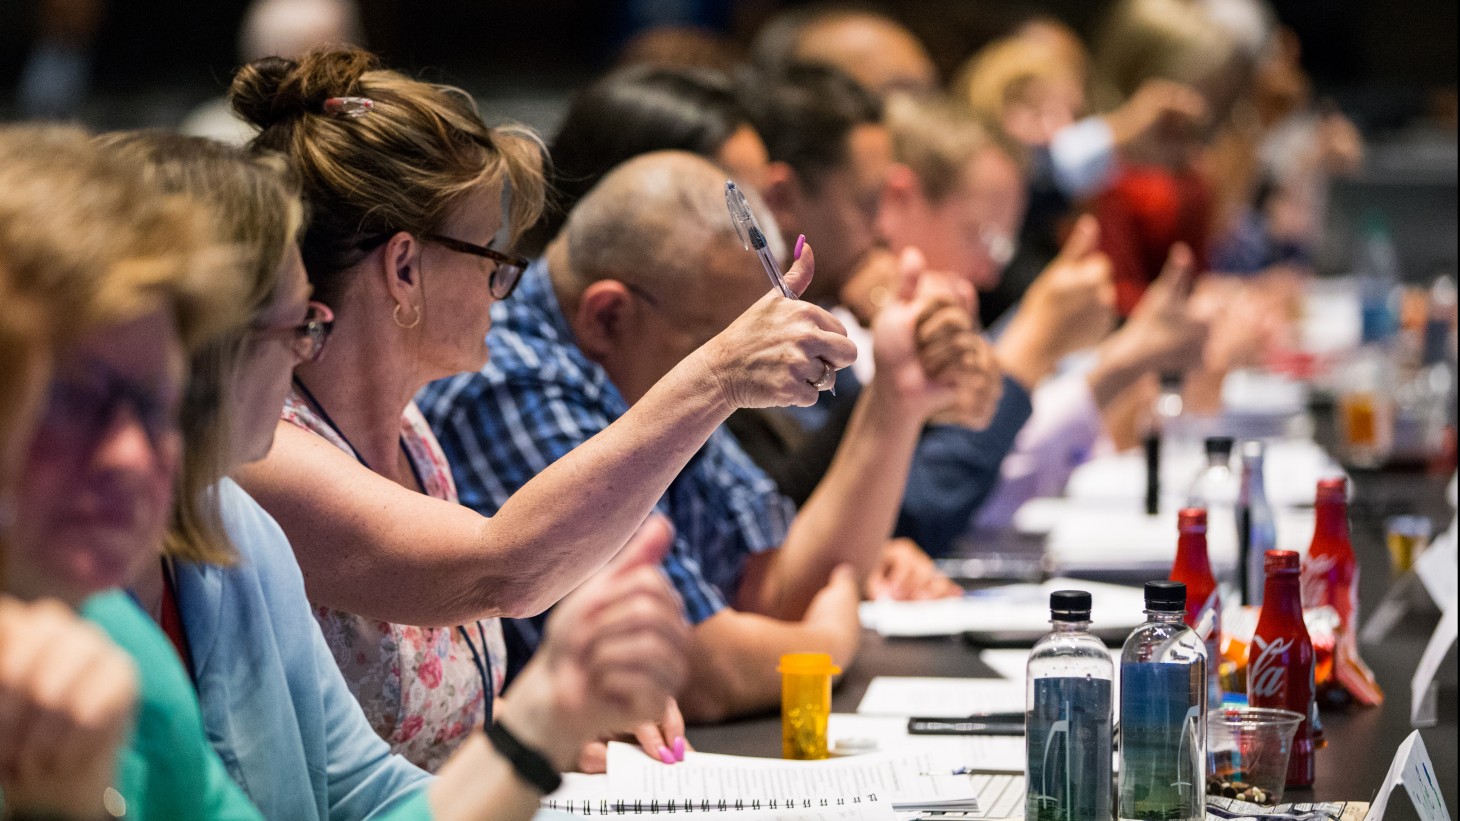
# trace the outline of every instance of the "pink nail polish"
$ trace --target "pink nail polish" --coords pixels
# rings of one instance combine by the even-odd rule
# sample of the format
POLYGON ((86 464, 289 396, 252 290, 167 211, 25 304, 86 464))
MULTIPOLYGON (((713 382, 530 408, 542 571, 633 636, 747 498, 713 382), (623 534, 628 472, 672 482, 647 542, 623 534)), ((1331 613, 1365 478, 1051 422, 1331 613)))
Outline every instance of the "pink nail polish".
POLYGON ((798 261, 801 257, 806 243, 806 238, 804 234, 799 235, 794 249, 793 258, 798 261))
POLYGON ((681 762, 684 761, 686 750, 686 740, 682 737, 676 737, 673 743, 673 748, 676 760, 681 762))
POLYGON ((661 746, 658 751, 659 757, 662 762, 669 765, 676 763, 676 761, 671 751, 667 747, 661 746))

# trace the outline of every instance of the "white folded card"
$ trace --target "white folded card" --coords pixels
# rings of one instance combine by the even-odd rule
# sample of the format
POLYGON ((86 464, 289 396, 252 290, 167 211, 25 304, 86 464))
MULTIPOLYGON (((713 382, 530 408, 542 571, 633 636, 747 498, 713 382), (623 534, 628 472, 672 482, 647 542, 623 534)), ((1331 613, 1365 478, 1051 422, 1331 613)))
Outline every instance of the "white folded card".
POLYGON ((1452 821, 1435 778, 1434 769, 1420 733, 1416 730, 1401 744, 1385 779, 1372 803, 1365 821, 1383 821, 1389 800, 1396 787, 1402 784, 1406 789, 1422 821, 1452 821))

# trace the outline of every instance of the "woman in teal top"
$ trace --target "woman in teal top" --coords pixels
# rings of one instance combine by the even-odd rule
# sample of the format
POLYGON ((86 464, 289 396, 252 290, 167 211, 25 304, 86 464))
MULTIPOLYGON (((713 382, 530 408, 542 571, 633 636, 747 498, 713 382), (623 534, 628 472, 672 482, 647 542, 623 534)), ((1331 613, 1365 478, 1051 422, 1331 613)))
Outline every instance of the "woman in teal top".
MULTIPOLYGON (((8 207, 0 215, 6 260, 28 262, 15 271, 35 298, 67 310, 68 335, 53 352, 47 399, 26 447, 16 490, 6 588, 22 599, 53 597, 76 606, 96 592, 123 587, 156 552, 170 502, 178 451, 176 410, 184 379, 183 350, 236 316, 236 305, 227 285, 202 288, 200 254, 209 244, 207 228, 185 203, 164 197, 132 167, 101 154, 84 133, 63 127, 0 131, 0 155, 6 156, 4 187, 8 207)), ((132 656, 141 682, 133 732, 118 757, 117 777, 110 789, 98 791, 90 818, 105 812, 130 819, 254 819, 262 817, 226 775, 203 735, 196 702, 166 638, 124 594, 112 592, 96 599, 89 613, 132 656)), ((79 660, 56 660, 57 668, 79 664, 79 660)))
POLYGON ((90 819, 103 811, 104 789, 114 781, 118 750, 128 733, 137 696, 137 672, 131 658, 63 603, 52 600, 21 601, 9 595, 6 574, 16 486, 23 449, 28 445, 49 376, 51 350, 74 306, 65 300, 41 299, 33 293, 35 272, 47 264, 16 245, 25 245, 32 201, 23 195, 25 169, 8 161, 26 135, 0 129, 0 190, 0 425, 0 741, 0 818, 75 817, 90 819))
POLYGON ((119 756, 116 792, 120 800, 108 795, 107 810, 120 817, 131 819, 262 819, 261 815, 231 779, 207 741, 193 690, 168 639, 126 593, 115 591, 95 595, 82 606, 82 614, 105 630, 109 636, 135 659, 140 675, 140 694, 133 737, 119 756))

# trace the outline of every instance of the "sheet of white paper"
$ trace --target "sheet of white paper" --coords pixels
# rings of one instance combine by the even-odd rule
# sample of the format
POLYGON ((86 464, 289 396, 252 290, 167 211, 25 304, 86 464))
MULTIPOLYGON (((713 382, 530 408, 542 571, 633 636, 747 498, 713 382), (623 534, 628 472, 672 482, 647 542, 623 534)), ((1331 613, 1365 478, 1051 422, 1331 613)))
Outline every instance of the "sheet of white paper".
POLYGON ((948 774, 926 753, 887 753, 814 761, 791 761, 689 752, 682 763, 667 765, 648 757, 636 746, 611 742, 608 753, 610 792, 616 797, 673 797, 690 800, 749 799, 847 799, 872 796, 900 805, 910 802, 946 802, 950 805, 977 803, 969 776, 948 774))
POLYGON ((1433 726, 1434 717, 1429 710, 1434 706, 1426 704, 1428 694, 1434 683, 1440 667, 1450 648, 1455 644, 1460 623, 1457 619, 1460 613, 1453 605, 1444 613, 1421 658, 1411 684, 1412 704, 1412 726, 1433 726))
POLYGON ((1023 713, 1025 706, 1024 686, 1022 682, 985 678, 934 678, 878 676, 871 681, 856 712, 863 715, 953 717, 982 713, 1023 713))
POLYGON ((1404 785, 1422 821, 1452 821, 1437 783, 1432 765, 1420 733, 1416 730, 1400 746, 1387 775, 1365 817, 1365 821, 1383 821, 1388 803, 1396 787, 1404 785))
POLYGON ((1004 772, 1022 772, 1025 752, 1023 736, 910 735, 907 731, 907 717, 848 714, 834 714, 829 718, 828 731, 829 743, 833 749, 843 739, 876 742, 875 752, 901 754, 916 751, 928 755, 938 769, 952 771, 960 768, 1004 772))
POLYGON ((1076 589, 1090 592, 1093 600, 1092 621, 1100 629, 1129 629, 1143 623, 1143 595, 1139 588, 1062 578, 1056 578, 1039 585, 1017 584, 976 591, 959 598, 919 602, 876 601, 864 603, 860 611, 863 626, 878 631, 881 635, 907 637, 953 635, 972 630, 996 632, 1022 632, 1037 636, 1049 632, 1049 594, 1057 590, 1076 589))
MULTIPOLYGON (((1056 572, 1067 573, 1119 570, 1157 574, 1168 571, 1175 557, 1177 537, 1176 514, 1173 510, 1151 517, 1135 505, 1066 502, 1046 540, 1046 553, 1056 572)), ((1277 548, 1306 554, 1313 533, 1315 517, 1312 508, 1276 511, 1277 548)))

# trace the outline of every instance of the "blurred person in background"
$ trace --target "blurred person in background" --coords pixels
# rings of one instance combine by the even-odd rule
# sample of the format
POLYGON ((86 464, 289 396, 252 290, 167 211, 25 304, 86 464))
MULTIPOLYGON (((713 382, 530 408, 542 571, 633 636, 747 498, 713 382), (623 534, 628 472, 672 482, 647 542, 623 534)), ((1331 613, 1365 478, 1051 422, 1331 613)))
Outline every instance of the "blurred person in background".
POLYGON ((1199 270, 1207 269, 1213 221, 1213 190, 1199 163, 1217 127, 1224 122, 1249 83, 1252 58, 1232 31, 1216 23, 1201 4, 1178 0, 1122 0, 1108 14, 1092 62, 1091 100, 1097 111, 1114 111, 1139 93, 1149 80, 1158 79, 1184 84, 1199 92, 1205 104, 1205 116, 1199 123, 1188 119, 1164 121, 1151 139, 1125 158, 1113 183, 1093 201, 1093 210, 1102 225, 1101 244, 1114 265, 1118 312, 1128 317, 1147 287, 1161 271, 1174 244, 1183 242, 1194 252, 1199 270))
MULTIPOLYGON (((423 408, 449 455, 459 458, 457 476, 465 503, 489 513, 542 470, 642 403, 646 390, 673 368, 726 335, 749 318, 788 300, 768 288, 764 272, 742 245, 725 213, 722 171, 707 161, 681 152, 659 152, 635 158, 611 171, 577 206, 545 256, 529 270, 517 300, 504 304, 488 340, 496 354, 480 372, 440 381, 423 392, 423 408)), ((914 263, 875 329, 879 379, 865 388, 843 446, 825 479, 799 514, 744 454, 728 431, 717 431, 660 502, 676 525, 676 544, 666 568, 681 593, 694 628, 690 679, 680 697, 690 720, 716 721, 774 705, 781 687, 774 667, 781 653, 811 649, 831 653, 838 664, 851 663, 859 641, 859 586, 876 575, 907 576, 905 598, 957 592, 920 554, 893 547, 890 571, 888 542, 910 457, 923 419, 972 364, 965 357, 976 336, 935 333, 941 311, 967 312, 936 291, 913 294, 920 271, 914 263)), ((816 261, 808 243, 786 277, 793 290, 806 289, 816 261)), ((809 302, 791 302, 803 322, 840 330, 838 321, 809 302)), ((814 369, 803 374, 808 384, 825 375, 814 369)), ((771 234, 772 246, 784 253, 778 233, 771 234)))
POLYGON ((1059 251, 1084 203, 1108 188, 1123 160, 1140 156, 1165 128, 1202 121, 1206 110, 1201 96, 1189 87, 1164 80, 1150 80, 1118 109, 1090 117, 1086 110, 1087 55, 1082 42, 1071 31, 1053 22, 1036 20, 1019 27, 1014 34, 980 49, 961 69, 954 84, 954 99, 966 104, 1026 147, 1029 158, 1028 205, 1018 236, 1018 250, 994 288, 981 292, 981 317, 990 327, 1011 308, 1059 251))
POLYGON ((1357 174, 1364 160, 1364 140, 1352 122, 1329 101, 1314 101, 1311 81, 1301 63, 1301 45, 1293 31, 1273 25, 1258 45, 1252 86, 1215 142, 1207 160, 1210 177, 1216 181, 1214 268, 1231 273, 1250 274, 1281 264, 1310 270, 1322 242, 1331 180, 1357 174))
MULTIPOLYGON (((928 474, 942 481, 912 482, 902 512, 911 537, 940 552, 976 520, 983 526, 1005 526, 1018 506, 1033 496, 1058 494, 1074 467, 1088 459, 1105 433, 1104 414, 1145 375, 1167 369, 1181 371, 1198 365, 1206 337, 1205 324, 1194 319, 1186 302, 1193 261, 1184 249, 1174 250, 1161 284, 1123 327, 1108 337, 1112 294, 1107 260, 1098 250, 1098 226, 1088 216, 1077 224, 1067 244, 1014 308, 995 345, 1001 360, 1033 412, 993 471, 956 448, 927 449, 928 474), (1060 363, 1068 355, 1092 348, 1089 362, 1075 367, 1060 363)), ((882 231, 895 248, 911 245, 925 250, 931 266, 958 273, 981 292, 997 286, 1020 215, 1023 148, 952 102, 898 98, 890 103, 888 120, 899 165, 888 186, 881 219, 882 231)))
POLYGON ((592 83, 575 97, 550 145, 549 200, 542 217, 526 232, 521 247, 524 253, 537 257, 557 234, 573 206, 612 168, 635 156, 657 150, 684 150, 711 159, 740 184, 760 190, 769 159, 765 145, 727 75, 712 70, 642 65, 617 70, 592 83))
POLYGON ((758 32, 750 50, 750 60, 756 71, 774 76, 797 64, 829 65, 847 73, 872 94, 882 98, 892 92, 927 93, 939 89, 941 81, 926 47, 909 29, 870 3, 823 2, 786 10, 766 22, 758 32))
POLYGON ((620 49, 614 64, 619 67, 640 66, 680 69, 701 69, 720 72, 732 72, 741 66, 743 57, 737 44, 725 35, 696 26, 672 25, 658 25, 632 36, 620 49))
MULTIPOLYGON (((244 11, 238 37, 237 54, 242 64, 273 56, 296 59, 316 48, 335 46, 364 45, 364 38, 359 9, 354 0, 253 0, 244 11)), ((258 129, 239 117, 232 109, 226 96, 220 96, 199 105, 187 114, 177 129, 184 134, 209 138, 236 145, 244 145, 257 134, 258 129)))
POLYGON ((11 526, 16 516, 15 500, 21 465, 45 399, 54 348, 65 344, 66 323, 57 322, 58 316, 76 307, 55 293, 27 293, 10 269, 34 263, 22 238, 30 230, 17 224, 16 205, 26 210, 50 202, 12 194, 0 200, 0 322, 0 444, 0 739, 0 817, 22 819, 62 818, 86 821, 104 814, 104 795, 116 782, 118 754, 132 725, 139 677, 131 658, 65 603, 52 599, 23 600, 11 597, 6 580, 11 526))
MULTIPOLYGON (((867 329, 894 292, 900 266, 897 255, 885 246, 878 221, 889 177, 906 172, 895 165, 891 140, 879 101, 846 74, 830 66, 804 65, 746 83, 744 97, 772 155, 764 189, 768 207, 784 230, 817 236, 825 258, 833 260, 831 271, 808 292, 807 298, 835 308, 840 319, 864 348, 876 348, 867 329)), ((823 478, 844 438, 860 387, 875 378, 875 357, 863 357, 841 378, 837 396, 823 396, 813 409, 736 413, 730 426, 749 454, 796 504, 804 504, 823 478)), ((1007 373, 999 374, 998 399, 989 412, 975 391, 943 407, 922 435, 909 480, 912 489, 927 481, 944 488, 956 485, 923 469, 925 449, 956 448, 966 460, 983 466, 991 477, 1029 413, 1026 392, 1011 386, 1007 373)), ((972 306, 974 288, 954 277, 949 284, 972 306)), ((998 363, 1005 369, 1043 367, 1030 362, 998 363)), ((905 513, 896 530, 898 536, 912 535, 905 513)), ((973 329, 973 313, 960 319, 967 330, 973 329)), ((930 239, 945 244, 956 239, 938 234, 930 239)))

